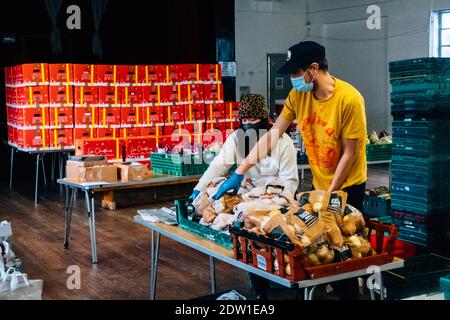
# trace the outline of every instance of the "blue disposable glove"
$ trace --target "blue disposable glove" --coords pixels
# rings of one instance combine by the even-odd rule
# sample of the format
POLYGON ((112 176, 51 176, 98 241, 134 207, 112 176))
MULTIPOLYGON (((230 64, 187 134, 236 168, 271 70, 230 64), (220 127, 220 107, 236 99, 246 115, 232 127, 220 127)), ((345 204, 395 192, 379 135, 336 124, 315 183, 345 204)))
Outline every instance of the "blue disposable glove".
POLYGON ((242 182, 244 178, 244 175, 233 173, 233 175, 228 178, 220 187, 216 194, 213 197, 214 200, 218 200, 220 198, 226 193, 231 190, 233 190, 232 195, 236 195, 240 188, 242 182))
POLYGON ((193 201, 197 198, 200 193, 200 191, 198 190, 194 190, 189 198, 189 200, 193 201))

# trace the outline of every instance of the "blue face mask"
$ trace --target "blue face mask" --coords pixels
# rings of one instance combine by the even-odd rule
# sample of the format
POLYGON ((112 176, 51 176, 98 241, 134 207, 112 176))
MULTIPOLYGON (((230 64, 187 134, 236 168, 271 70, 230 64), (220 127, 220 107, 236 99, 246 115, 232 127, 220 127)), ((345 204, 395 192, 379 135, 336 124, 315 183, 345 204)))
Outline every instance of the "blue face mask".
POLYGON ((301 92, 308 92, 312 90, 313 90, 314 86, 314 82, 313 84, 314 78, 310 83, 306 83, 305 80, 304 76, 300 76, 300 77, 291 78, 291 83, 292 81, 293 88, 301 92))

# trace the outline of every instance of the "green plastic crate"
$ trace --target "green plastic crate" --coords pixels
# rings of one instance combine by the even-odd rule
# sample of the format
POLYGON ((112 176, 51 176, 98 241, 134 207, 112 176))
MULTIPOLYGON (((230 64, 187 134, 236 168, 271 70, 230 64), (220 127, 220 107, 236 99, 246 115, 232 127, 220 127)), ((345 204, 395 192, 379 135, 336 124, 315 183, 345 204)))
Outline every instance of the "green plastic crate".
POLYGON ((367 161, 378 161, 391 160, 392 156, 392 144, 367 144, 366 147, 366 153, 367 161))
POLYGON ((384 197, 378 196, 373 196, 365 194, 363 203, 364 215, 368 217, 381 217, 388 216, 390 215, 391 207, 391 199, 385 199, 384 197))
POLYGON ((450 300, 450 274, 445 277, 440 278, 440 288, 441 290, 444 294, 445 300, 450 300))
POLYGON ((158 152, 151 152, 150 159, 152 167, 152 171, 160 173, 173 175, 178 176, 187 176, 192 175, 203 174, 216 154, 214 153, 193 154, 170 154, 158 152))
POLYGON ((233 249, 232 239, 231 235, 220 231, 215 230, 203 225, 199 224, 199 219, 194 218, 189 220, 188 209, 189 199, 178 199, 180 200, 175 200, 175 204, 177 213, 177 218, 179 226, 187 230, 200 236, 210 240, 228 249, 233 249))

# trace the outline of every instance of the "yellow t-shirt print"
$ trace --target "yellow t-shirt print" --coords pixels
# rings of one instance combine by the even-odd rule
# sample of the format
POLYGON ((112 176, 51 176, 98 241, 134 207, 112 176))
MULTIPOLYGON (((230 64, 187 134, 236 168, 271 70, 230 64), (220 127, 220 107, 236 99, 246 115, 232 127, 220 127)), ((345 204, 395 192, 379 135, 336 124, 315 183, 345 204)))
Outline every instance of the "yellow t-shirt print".
POLYGON ((341 80, 335 78, 335 90, 330 98, 323 100, 317 100, 311 92, 303 93, 293 89, 286 100, 281 116, 289 121, 297 120, 313 175, 313 184, 316 189, 327 190, 332 181, 335 171, 343 152, 343 139, 359 139, 357 153, 349 174, 341 189, 354 185, 361 184, 367 180, 366 146, 366 121, 364 100, 360 93, 351 85, 341 80))

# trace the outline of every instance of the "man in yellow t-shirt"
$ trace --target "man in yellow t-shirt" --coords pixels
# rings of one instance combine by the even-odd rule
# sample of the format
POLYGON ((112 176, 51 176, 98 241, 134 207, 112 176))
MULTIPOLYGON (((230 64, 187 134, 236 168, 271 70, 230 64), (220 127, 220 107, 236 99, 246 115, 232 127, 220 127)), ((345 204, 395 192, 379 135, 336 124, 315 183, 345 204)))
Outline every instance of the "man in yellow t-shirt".
MULTIPOLYGON (((352 85, 330 75, 328 71, 328 63, 325 56, 325 48, 316 42, 306 41, 297 44, 289 48, 285 65, 278 72, 282 74, 290 74, 293 87, 286 100, 281 115, 268 133, 259 140, 257 144, 231 177, 220 188, 214 198, 218 198, 230 190, 238 190, 244 174, 269 152, 292 122, 296 119, 305 145, 312 172, 314 188, 328 191, 345 190, 348 194, 347 202, 362 211, 365 188, 365 183, 367 179, 366 149, 366 122, 364 102, 364 98, 352 85)), ((332 285, 341 299, 358 299, 357 281, 345 280, 332 285)))

